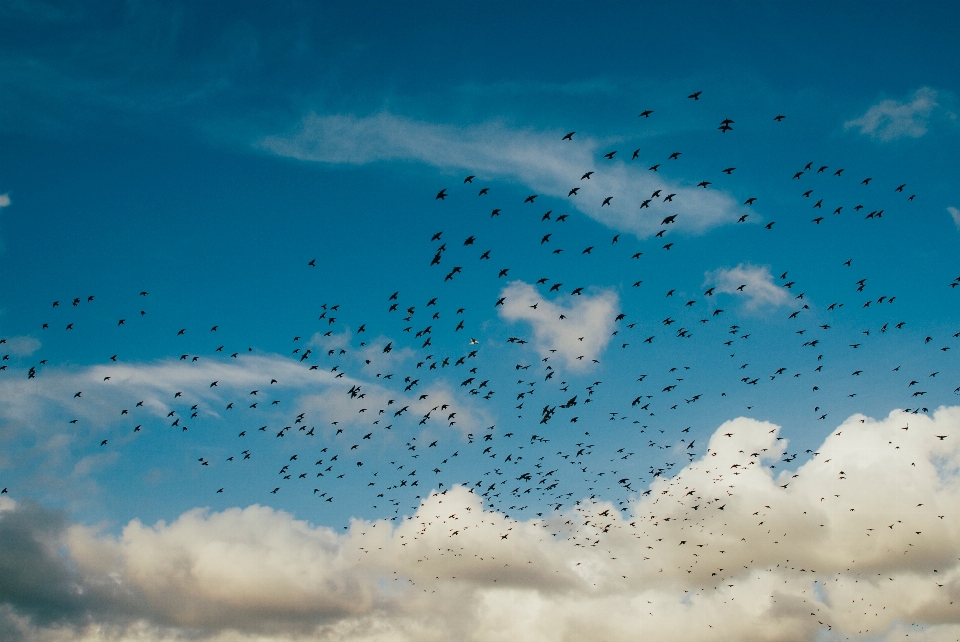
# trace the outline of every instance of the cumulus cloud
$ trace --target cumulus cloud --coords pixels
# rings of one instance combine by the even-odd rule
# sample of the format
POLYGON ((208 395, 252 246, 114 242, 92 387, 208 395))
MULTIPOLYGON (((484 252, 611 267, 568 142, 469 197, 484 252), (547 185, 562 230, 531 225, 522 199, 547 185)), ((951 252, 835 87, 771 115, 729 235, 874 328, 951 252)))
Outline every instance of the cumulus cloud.
POLYGON ((958 229, 960 229, 960 209, 950 206, 952 207, 947 207, 947 211, 951 216, 954 222, 958 229))
POLYGON ((758 310, 768 306, 777 307, 787 302, 789 298, 783 288, 775 285, 769 266, 756 266, 742 263, 734 268, 722 268, 706 273, 705 284, 714 284, 717 292, 731 294, 746 299, 745 307, 749 310, 758 310))
POLYGON ((927 132, 927 126, 932 112, 938 105, 936 101, 937 92, 929 87, 924 87, 916 91, 909 102, 902 102, 891 99, 884 100, 868 109, 865 114, 844 124, 846 129, 856 128, 860 133, 885 142, 907 137, 912 138, 919 138, 927 132))
POLYGON ((657 232, 661 220, 667 215, 676 214, 676 229, 697 234, 737 219, 739 206, 732 197, 722 192, 664 180, 657 172, 606 160, 601 168, 596 165, 599 149, 599 142, 582 135, 571 141, 563 141, 557 132, 539 132, 527 129, 510 129, 498 122, 461 127, 413 121, 386 112, 364 118, 340 115, 323 116, 312 114, 303 119, 296 131, 289 135, 264 137, 258 145, 275 154, 307 161, 349 164, 362 164, 385 160, 413 160, 445 169, 463 170, 483 176, 520 182, 539 193, 566 199, 571 187, 581 187, 580 193, 567 201, 583 213, 613 228, 645 237, 657 232), (657 190, 676 194, 671 202, 654 201, 648 208, 640 209, 640 203, 657 190), (585 171, 596 171, 589 182, 579 180, 585 171), (601 206, 605 197, 612 197, 609 206, 601 206))
POLYGON ((499 292, 505 300, 502 306, 498 307, 499 315, 509 321, 526 321, 534 331, 533 346, 542 357, 555 355, 563 359, 566 366, 572 369, 583 369, 600 356, 610 340, 616 316, 619 311, 619 301, 616 293, 610 290, 602 290, 586 295, 567 295, 551 301, 545 299, 532 284, 514 280, 499 292))
POLYGON ((258 505, 221 511, 191 510, 170 523, 130 521, 116 536, 87 526, 67 524, 63 517, 35 506, 7 505, 0 513, 0 618, 32 637, 55 628, 63 639, 93 639, 104 630, 141 639, 166 639, 188 632, 197 639, 388 639, 397 640, 636 639, 637 630, 654 640, 811 640, 860 635, 889 640, 909 631, 911 638, 940 639, 960 633, 960 513, 960 407, 938 409, 932 417, 896 411, 882 421, 854 415, 831 433, 808 461, 791 471, 780 458, 791 449, 775 425, 742 417, 725 423, 711 437, 706 452, 671 478, 661 478, 625 508, 589 499, 545 517, 522 522, 484 509, 480 496, 460 487, 425 498, 412 518, 397 522, 355 520, 343 535, 298 519, 287 513, 258 505))
POLYGON ((9 206, 12 203, 8 194, 4 193, 5 194, 0 194, 0 208, 9 206))

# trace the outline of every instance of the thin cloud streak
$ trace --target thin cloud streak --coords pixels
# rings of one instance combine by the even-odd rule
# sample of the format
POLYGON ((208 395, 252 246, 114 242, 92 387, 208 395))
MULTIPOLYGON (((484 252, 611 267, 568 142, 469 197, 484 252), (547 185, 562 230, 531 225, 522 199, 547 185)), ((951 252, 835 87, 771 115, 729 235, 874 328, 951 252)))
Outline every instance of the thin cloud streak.
POLYGON ((462 170, 481 176, 518 182, 541 194, 563 199, 584 214, 612 228, 644 238, 651 236, 661 228, 660 221, 670 214, 677 214, 675 230, 696 234, 736 221, 740 205, 724 192, 663 180, 657 172, 616 161, 605 161, 598 166, 598 142, 586 136, 578 136, 572 141, 561 141, 562 134, 538 132, 530 129, 510 129, 499 122, 463 127, 418 122, 387 113, 381 113, 367 118, 339 115, 324 116, 312 114, 304 118, 292 134, 268 136, 258 142, 259 147, 278 155, 305 161, 356 165, 382 161, 417 161, 446 170, 462 170), (658 190, 662 192, 660 198, 675 194, 670 202, 657 201, 643 209, 640 205, 658 190), (578 195, 567 198, 572 187, 581 187, 578 195), (586 172, 595 172, 589 180, 580 180, 586 172), (611 197, 608 207, 601 205, 606 197, 611 197))

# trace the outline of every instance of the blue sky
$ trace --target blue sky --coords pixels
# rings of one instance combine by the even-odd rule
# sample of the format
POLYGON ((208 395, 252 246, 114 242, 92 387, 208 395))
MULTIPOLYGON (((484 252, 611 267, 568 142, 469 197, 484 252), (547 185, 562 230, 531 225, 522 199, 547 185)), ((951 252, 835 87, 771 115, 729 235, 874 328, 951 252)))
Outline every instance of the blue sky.
POLYGON ((212 639, 560 639, 603 625, 602 640, 627 637, 642 624, 657 639, 867 635, 865 616, 839 604, 868 595, 855 587, 860 572, 894 576, 918 597, 909 609, 893 597, 874 637, 958 635, 960 578, 950 544, 917 543, 920 562, 899 567, 901 539, 885 541, 862 570, 843 567, 831 550, 861 552, 874 519, 953 540, 960 384, 960 244, 956 8, 946 3, 764 3, 388 5, 264 4, 0 2, 0 349, 0 561, 14 579, 0 585, 2 636, 17 639, 196 636, 212 639), (673 494, 719 459, 760 461, 720 513, 704 514, 673 494), (688 575, 685 527, 658 538, 665 510, 707 532, 721 520, 725 528, 702 548, 759 537, 734 555, 720 589, 704 567, 688 575), (434 534, 430 515, 444 500, 477 517, 461 555, 530 561, 530 571, 497 571, 445 557, 453 528, 434 534), (785 600, 815 601, 813 618, 780 605, 755 573, 781 564, 785 600), (754 533, 758 508, 808 546, 754 533), (474 616, 446 612, 429 590, 477 604, 474 616), (837 479, 850 480, 850 506, 822 507, 837 479), (257 583, 281 583, 293 608, 281 608, 257 583), (787 566, 789 558, 828 570, 810 578, 787 566), (824 523, 809 531, 796 515, 822 513, 824 523), (684 629, 694 609, 713 630, 684 629), (750 614, 728 605, 735 598, 764 605, 750 614), (649 616, 636 605, 643 595, 662 607, 649 616), (189 559, 189 581, 170 569, 189 559), (195 614, 175 594, 205 606, 195 614), (629 560, 629 574, 606 561, 629 560), (84 586, 83 600, 62 586, 84 586))

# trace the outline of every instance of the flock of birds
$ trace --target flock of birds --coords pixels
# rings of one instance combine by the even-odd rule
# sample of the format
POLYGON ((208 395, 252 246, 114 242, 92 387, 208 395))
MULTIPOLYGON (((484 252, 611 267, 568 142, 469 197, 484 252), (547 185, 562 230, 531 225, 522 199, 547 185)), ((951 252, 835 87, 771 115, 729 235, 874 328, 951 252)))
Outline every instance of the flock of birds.
MULTIPOLYGON (((213 378, 202 392, 185 386, 165 399, 129 398, 113 411, 124 432, 98 439, 100 449, 126 448, 132 434, 171 430, 187 435, 216 427, 234 429, 195 460, 210 494, 232 493, 231 484, 218 481, 217 473, 230 467, 271 466, 272 470, 241 473, 245 479, 260 479, 261 495, 231 501, 269 501, 271 495, 297 493, 322 503, 369 501, 372 513, 403 522, 429 496, 463 486, 505 519, 528 518, 555 538, 597 548, 612 531, 629 529, 633 536, 648 539, 657 517, 645 514, 624 519, 656 478, 670 479, 704 453, 705 445, 685 427, 668 422, 671 411, 785 379, 815 378, 809 394, 816 394, 833 349, 858 350, 865 342, 902 331, 906 323, 895 317, 897 292, 871 292, 871 278, 856 274, 854 257, 837 265, 837 278, 849 282, 850 300, 834 302, 819 312, 841 314, 842 308, 881 309, 881 320, 852 337, 832 338, 833 323, 813 321, 809 291, 785 271, 773 278, 794 305, 784 316, 809 369, 735 363, 720 395, 690 388, 696 365, 645 363, 635 375, 629 395, 593 376, 603 356, 584 349, 574 360, 594 364, 578 371, 568 365, 552 346, 538 355, 530 328, 518 324, 507 337, 487 336, 482 322, 512 303, 509 292, 486 302, 452 289, 468 270, 505 287, 519 270, 494 264, 494 247, 481 246, 481 232, 458 238, 440 229, 427 235, 422 255, 427 282, 435 282, 439 293, 422 301, 403 294, 403 288, 382 295, 383 318, 347 325, 348 310, 334 303, 321 304, 315 326, 294 337, 288 361, 315 375, 323 396, 338 399, 321 410, 294 408, 283 373, 270 371, 275 361, 249 361, 254 349, 210 344, 196 353, 178 350, 174 360, 185 369, 210 362, 260 368, 260 384, 248 391, 213 378), (610 422, 629 427, 615 443, 597 434, 610 422)), ((675 310, 663 319, 643 319, 629 311, 615 312, 608 359, 658 342, 704 337, 732 360, 751 335, 749 317, 727 325, 716 298, 728 291, 715 284, 696 296, 680 296, 689 289, 679 284, 658 295, 675 310)), ((814 226, 851 210, 875 221, 891 208, 863 203, 895 197, 900 206, 915 200, 904 184, 880 185, 867 175, 853 180, 864 189, 846 203, 828 201, 809 180, 849 181, 848 170, 807 161, 786 179, 803 187, 798 196, 809 201, 814 226)), ((637 215, 660 218, 660 230, 645 242, 616 235, 583 242, 568 254, 621 253, 626 271, 653 251, 674 251, 679 241, 660 242, 681 216, 668 209, 681 196, 659 188, 636 202, 637 215)), ((927 383, 959 373, 950 351, 960 332, 924 337, 925 363, 939 359, 940 369, 929 373, 909 364, 893 366, 912 414, 926 413, 927 383)), ((82 320, 81 308, 98 303, 94 295, 54 301, 39 332, 72 331, 82 320)), ((569 307, 590 296, 589 283, 567 283, 542 276, 533 286, 545 302, 564 300, 569 307)), ((550 210, 538 215, 547 228, 532 240, 527 265, 541 252, 561 256, 556 225, 567 223, 571 215, 550 210)), ((495 199, 495 191, 469 174, 458 188, 444 187, 434 195, 439 207, 457 207, 469 197, 495 199)), ((689 490, 675 500, 691 504, 690 520, 707 520, 707 506, 723 511, 723 500, 689 490)), ((48 358, 14 369, 8 354, 0 365, 6 376, 43 381, 48 358)), ((420 535, 440 527, 453 539, 462 533, 455 514, 421 524, 420 535)), ((98 390, 74 390, 62 405, 77 412, 68 422, 80 423, 82 404, 98 390)), ((140 291, 142 304, 114 322, 120 329, 147 315, 150 292, 140 291)), ((565 196, 572 200, 602 170, 587 168, 565 196)), ((219 324, 208 329, 171 328, 172 342, 200 333, 215 338, 219 324)), ((100 368, 105 374, 98 386, 120 385, 109 372, 124 361, 115 353, 100 368)), ((771 468, 818 454, 783 450, 771 468)), ((550 196, 530 194, 514 205, 531 211, 550 196)), ((657 173, 683 156, 679 150, 645 169, 657 173)), ((725 117, 717 127, 725 135, 735 131, 736 121, 725 117)), ((488 219, 499 219, 510 204, 496 203, 488 219)), ((732 468, 753 465, 761 453, 748 454, 732 468)), ((826 403, 815 403, 814 418, 827 420, 826 403)), ((513 527, 501 520, 498 535, 507 541, 513 527)), ((625 156, 610 149, 598 163, 625 156)), ((715 181, 702 179, 696 186, 709 191, 715 181)), ((747 195, 742 206, 753 207, 758 197, 747 195)), ((733 291, 747 294, 751 283, 741 283, 733 291)), ((943 286, 957 291, 960 275, 943 286)), ((860 367, 849 374, 851 382, 864 375, 860 367)), ((639 113, 642 119, 656 118, 654 109, 639 113)), ((728 166, 719 173, 730 177, 738 168, 728 166)), ((601 208, 612 205, 612 195, 596 204, 601 208)), ((541 301, 525 306, 539 315, 541 301)), ((625 162, 640 162, 637 148, 625 162)), ((562 311, 551 323, 570 321, 562 311)), ((743 213, 736 223, 747 223, 751 214, 743 213)), ((700 376, 720 378, 720 369, 700 376)), ((573 143, 576 131, 561 137, 573 143)))

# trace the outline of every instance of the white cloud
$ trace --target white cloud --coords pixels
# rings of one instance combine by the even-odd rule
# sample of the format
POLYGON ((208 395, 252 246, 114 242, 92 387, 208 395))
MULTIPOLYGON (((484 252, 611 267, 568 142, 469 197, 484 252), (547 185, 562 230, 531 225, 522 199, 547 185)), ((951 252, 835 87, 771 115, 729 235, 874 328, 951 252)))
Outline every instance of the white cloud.
POLYGON ((581 134, 572 141, 561 141, 562 134, 538 132, 527 129, 510 129, 498 122, 460 127, 412 121, 385 112, 365 118, 338 115, 324 116, 313 114, 304 118, 295 132, 288 136, 267 136, 259 142, 260 146, 276 154, 302 160, 330 163, 363 164, 383 160, 414 160, 445 169, 469 171, 483 177, 513 180, 526 185, 538 193, 563 198, 581 212, 613 228, 645 237, 657 232, 664 216, 677 214, 675 229, 696 233, 737 220, 739 205, 728 195, 715 189, 704 189, 665 180, 644 166, 605 161, 598 167, 599 142, 581 134), (648 208, 640 209, 640 203, 657 190, 662 190, 661 199, 671 192, 676 194, 672 202, 664 203, 656 199, 648 208), (567 199, 571 187, 581 187, 578 196, 567 199), (596 172, 590 180, 580 181, 586 171, 596 172), (608 207, 600 205, 607 196, 613 197, 608 207))
POLYGON ((534 331, 533 346, 542 357, 555 355, 563 359, 567 367, 574 369, 583 369, 600 356, 610 340, 615 318, 619 310, 619 301, 616 293, 610 290, 603 290, 593 294, 563 296, 551 301, 544 298, 534 286, 520 281, 513 281, 499 293, 506 301, 498 309, 500 316, 509 321, 524 321, 530 324, 534 331))
POLYGON ((198 404, 201 411, 209 415, 218 415, 235 395, 247 395, 253 389, 270 387, 270 379, 277 379, 279 389, 319 389, 327 385, 340 384, 334 374, 324 371, 309 371, 308 366, 277 356, 246 356, 224 361, 208 359, 195 363, 173 360, 144 364, 113 363, 75 370, 54 368, 38 370, 37 379, 6 379, 0 382, 0 395, 10 402, 0 406, 0 416, 13 430, 32 429, 45 424, 51 416, 62 412, 103 423, 117 420, 119 408, 127 408, 132 400, 139 401, 155 416, 165 416, 172 408, 176 393, 181 392, 180 403, 198 404), (82 392, 80 399, 73 396, 76 392, 82 392))
POLYGON ((8 194, 4 193, 6 194, 0 194, 0 208, 9 206, 11 203, 11 201, 8 194))
POLYGON ((386 374, 394 371, 407 361, 415 360, 418 356, 416 351, 408 346, 398 347, 391 346, 393 342, 387 337, 381 335, 376 338, 357 351, 357 358, 362 361, 364 370, 368 374, 386 374), (384 352, 384 348, 389 344, 391 348, 389 352, 384 352))
POLYGON ((731 294, 746 298, 746 309, 757 310, 766 306, 777 307, 787 302, 788 298, 785 290, 774 283, 772 275, 768 266, 756 266, 741 263, 736 268, 722 268, 706 273, 706 283, 715 285, 717 292, 731 294))
POLYGON ((947 207, 947 211, 951 216, 954 222, 958 229, 960 229, 960 209, 950 206, 952 207, 947 207))
POLYGON ((38 470, 49 470, 65 465, 64 474, 75 479, 93 474, 115 461, 101 456, 74 463, 72 452, 93 440, 130 438, 130 425, 179 420, 181 426, 194 426, 187 407, 197 405, 197 412, 204 420, 237 420, 233 413, 259 412, 264 420, 291 412, 307 412, 310 421, 322 427, 336 421, 341 429, 368 428, 383 408, 385 412, 381 425, 419 421, 428 414, 424 429, 470 431, 493 422, 468 394, 469 388, 452 388, 440 382, 425 383, 407 392, 401 377, 388 381, 360 371, 359 365, 350 374, 326 369, 310 370, 310 360, 300 362, 276 355, 242 355, 235 359, 205 359, 195 363, 173 360, 142 364, 114 363, 73 370, 57 368, 40 369, 33 380, 26 376, 0 379, 0 441, 17 435, 21 450, 0 449, 0 471, 10 458, 39 457, 38 470), (360 386, 363 396, 351 397, 347 392, 351 386, 360 386), (393 413, 406 405, 409 411, 397 419, 393 413), (66 422, 77 417, 82 421, 75 426, 66 422), (256 412, 247 408, 253 402, 259 403, 256 412), (430 410, 446 404, 444 412, 430 410), (167 416, 172 410, 179 413, 173 418, 167 416), (281 405, 270 403, 279 397, 281 405))
MULTIPOLYGON (((68 603, 72 612, 85 613, 72 639, 95 638, 90 627, 114 628, 114 638, 137 634, 140 639, 166 639, 188 627, 195 637, 212 639, 529 640, 574 639, 634 640, 639 630, 652 640, 813 640, 860 635, 889 640, 909 631, 911 638, 940 639, 960 633, 960 511, 960 407, 938 409, 932 417, 895 412, 880 421, 854 415, 830 434, 808 462, 791 471, 779 459, 790 447, 775 425, 742 417, 725 423, 711 436, 706 453, 670 478, 659 478, 628 510, 588 500, 547 518, 521 521, 483 510, 480 497, 460 487, 427 497, 409 521, 355 521, 344 535, 297 519, 288 513, 257 505, 218 512, 196 509, 150 527, 134 519, 116 536, 83 526, 62 527, 56 547, 56 521, 10 502, 0 513, 0 567, 18 575, 28 565, 38 588, 53 580, 70 589, 13 593, 0 579, 0 599, 21 613, 32 613, 38 599, 68 603), (29 550, 29 560, 20 561, 16 550, 29 550), (24 546, 31 538, 44 546, 24 546)), ((71 639, 71 627, 60 624, 61 639, 71 639)))
POLYGON ((860 133, 885 142, 905 137, 916 138, 923 136, 927 131, 928 122, 933 109, 938 106, 936 100, 937 92, 927 86, 916 91, 909 102, 901 102, 890 99, 884 100, 870 108, 863 116, 845 123, 845 129, 858 128, 860 133))
POLYGON ((462 431, 469 432, 488 422, 486 413, 461 399, 460 395, 442 382, 434 382, 424 387, 402 392, 391 390, 378 383, 353 379, 346 382, 350 385, 357 384, 362 388, 363 398, 347 395, 345 389, 339 394, 322 393, 304 395, 299 401, 299 407, 309 413, 319 412, 326 422, 336 421, 338 425, 347 426, 359 423, 368 427, 377 409, 382 408, 386 411, 380 425, 385 426, 397 421, 395 413, 405 408, 407 420, 418 420, 428 417, 429 427, 451 428, 455 426, 462 431), (447 419, 452 414, 455 418, 447 419))
POLYGON ((17 336, 6 339, 6 344, 10 352, 16 356, 22 357, 31 355, 37 351, 42 345, 40 341, 33 337, 27 336, 17 336))

